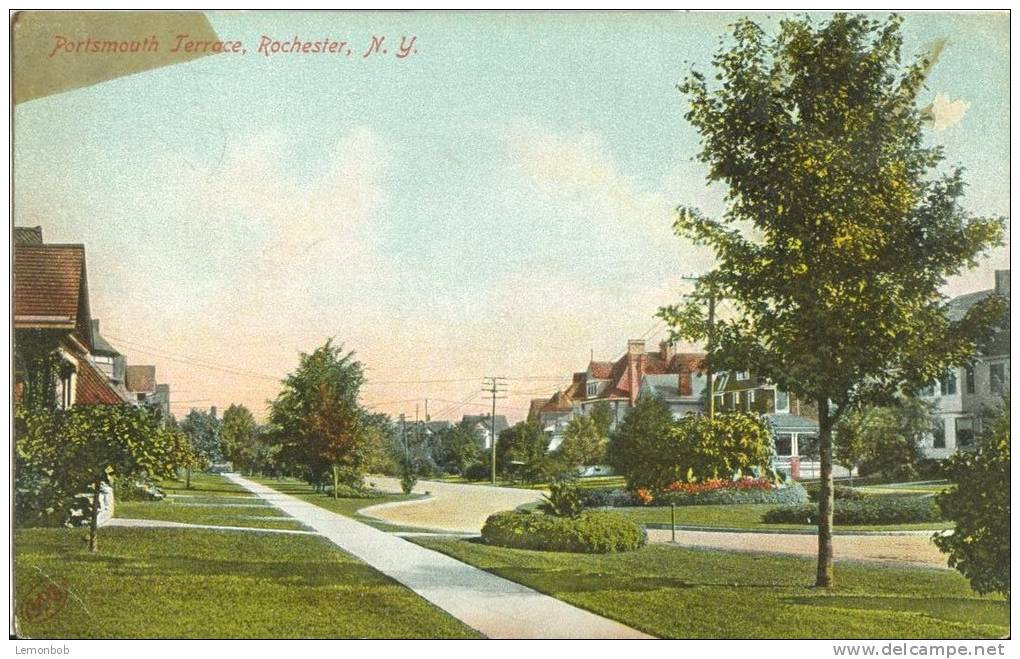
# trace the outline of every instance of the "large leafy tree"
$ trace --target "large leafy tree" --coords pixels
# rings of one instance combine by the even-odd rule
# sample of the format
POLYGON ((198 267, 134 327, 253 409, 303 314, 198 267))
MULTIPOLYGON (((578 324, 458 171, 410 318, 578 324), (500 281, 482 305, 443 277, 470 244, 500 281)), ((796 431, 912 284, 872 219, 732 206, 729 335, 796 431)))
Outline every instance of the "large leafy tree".
POLYGON ((232 404, 225 410, 220 431, 220 438, 223 456, 232 463, 235 468, 249 473, 253 471, 255 467, 258 453, 259 436, 257 427, 253 414, 245 406, 232 404))
POLYGON ((592 415, 577 415, 571 418, 564 431, 563 439, 558 449, 565 463, 573 467, 604 464, 608 442, 608 423, 601 423, 592 415))
POLYGON ((917 397, 901 397, 889 405, 868 405, 858 409, 848 410, 833 428, 833 452, 835 461, 849 469, 860 468, 862 475, 878 473, 886 477, 908 480, 916 476, 916 464, 920 456, 920 446, 923 439, 933 432, 935 420, 931 403, 917 397))
POLYGON ((330 339, 311 353, 300 353, 298 368, 284 379, 282 391, 270 405, 270 421, 279 439, 286 460, 303 470, 310 482, 321 485, 327 476, 331 476, 334 496, 338 496, 340 483, 360 487, 364 465, 364 416, 359 404, 359 392, 365 378, 362 365, 354 357, 354 352, 346 352, 330 339))
POLYGON ((549 440, 537 422, 522 421, 501 432, 496 447, 497 467, 501 473, 512 478, 520 478, 524 480, 534 482, 546 475, 548 458, 547 451, 549 440))
POLYGON ((222 422, 210 411, 193 409, 185 417, 179 425, 180 430, 189 438, 193 455, 195 459, 189 464, 184 467, 186 472, 186 487, 191 488, 191 474, 193 469, 200 468, 221 460, 223 455, 221 440, 221 434, 222 422))
MULTIPOLYGON (((974 265, 986 248, 1001 241, 1002 219, 971 218, 959 204, 965 188, 960 169, 938 170, 943 150, 924 141, 924 114, 916 107, 932 59, 926 56, 902 63, 900 17, 876 20, 863 16, 838 14, 818 25, 809 19, 782 21, 774 38, 748 19, 735 22, 732 44, 714 57, 715 83, 695 70, 679 88, 691 102, 686 117, 702 136, 700 160, 708 165, 708 179, 726 186, 728 207, 722 219, 709 219, 693 208, 679 208, 675 230, 716 252, 717 268, 699 284, 698 298, 723 297, 737 310, 736 318, 717 321, 710 357, 715 368, 750 370, 818 406, 820 473, 817 586, 832 584, 832 426, 844 412, 866 402, 885 402, 900 390, 915 390, 973 354, 979 333, 997 311, 994 303, 977 305, 959 323, 948 320, 942 288, 948 277, 974 265)), ((705 328, 704 318, 682 324, 675 307, 662 312, 689 339, 691 327, 705 328)))
POLYGON ((627 480, 628 487, 632 489, 653 485, 656 479, 649 477, 649 472, 662 460, 662 447, 674 424, 674 420, 667 404, 659 396, 641 395, 634 407, 630 408, 620 424, 611 435, 607 453, 611 466, 627 480))
POLYGON ((463 421, 446 429, 440 435, 440 465, 444 470, 463 475, 469 467, 479 462, 481 457, 481 449, 484 439, 476 425, 467 421, 463 421))
POLYGON ((981 593, 998 592, 1010 598, 1010 508, 1011 468, 1009 395, 1004 400, 1000 413, 988 431, 978 434, 976 451, 958 453, 947 462, 946 470, 955 487, 939 496, 939 504, 944 513, 956 523, 952 534, 936 535, 935 543, 944 552, 949 553, 949 564, 967 577, 974 589, 981 593))

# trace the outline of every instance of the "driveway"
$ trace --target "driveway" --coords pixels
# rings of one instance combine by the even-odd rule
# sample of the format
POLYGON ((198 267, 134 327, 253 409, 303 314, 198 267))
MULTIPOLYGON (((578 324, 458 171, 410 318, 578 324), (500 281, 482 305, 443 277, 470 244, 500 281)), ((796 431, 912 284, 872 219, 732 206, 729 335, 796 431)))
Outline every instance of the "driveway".
MULTIPOLYGON (((486 519, 493 513, 513 509, 524 504, 540 501, 545 493, 541 491, 473 484, 447 483, 435 481, 419 481, 412 492, 422 494, 429 493, 429 498, 421 500, 383 504, 358 510, 360 514, 396 525, 461 533, 480 533, 486 519)), ((380 476, 370 476, 365 481, 384 491, 401 492, 399 479, 380 476)))

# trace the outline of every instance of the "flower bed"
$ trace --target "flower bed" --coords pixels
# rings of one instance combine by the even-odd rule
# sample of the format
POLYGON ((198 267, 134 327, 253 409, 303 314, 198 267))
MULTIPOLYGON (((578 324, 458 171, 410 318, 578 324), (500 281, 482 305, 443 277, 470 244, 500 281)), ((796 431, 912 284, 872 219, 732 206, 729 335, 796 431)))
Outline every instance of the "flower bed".
POLYGON ((482 539, 487 544, 512 548, 583 553, 605 553, 636 550, 646 543, 645 533, 641 526, 621 516, 606 512, 588 511, 576 518, 562 517, 518 511, 508 511, 495 514, 488 518, 482 530, 482 539))
MULTIPOLYGON (((913 497, 905 496, 895 497, 871 497, 861 500, 836 499, 834 503, 833 520, 834 525, 873 525, 932 522, 942 520, 941 512, 934 497, 930 496, 913 497)), ((770 510, 763 515, 763 521, 767 523, 818 524, 818 510, 815 504, 787 506, 770 510)))

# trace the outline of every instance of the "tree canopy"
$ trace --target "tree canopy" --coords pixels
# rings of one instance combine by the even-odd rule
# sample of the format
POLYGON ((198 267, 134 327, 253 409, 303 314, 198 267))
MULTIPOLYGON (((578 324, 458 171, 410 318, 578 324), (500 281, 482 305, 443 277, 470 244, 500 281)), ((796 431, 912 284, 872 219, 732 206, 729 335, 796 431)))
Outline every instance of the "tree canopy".
MULTIPOLYGON (((751 370, 784 390, 818 403, 823 481, 820 506, 818 586, 831 584, 831 426, 842 412, 864 402, 886 402, 899 392, 912 392, 970 357, 991 319, 1001 312, 998 301, 975 305, 961 321, 949 320, 943 288, 946 278, 976 265, 982 252, 1001 241, 1003 219, 973 217, 960 205, 964 190, 961 167, 939 170, 944 150, 923 138, 924 116, 917 106, 932 59, 924 54, 903 64, 901 18, 874 19, 861 15, 838 14, 819 24, 808 18, 782 21, 775 37, 747 18, 735 22, 732 42, 714 57, 715 82, 696 70, 679 87, 690 103, 686 118, 702 136, 699 159, 708 166, 708 180, 725 186, 727 209, 720 219, 707 218, 696 208, 680 207, 675 225, 676 232, 712 249, 718 266, 700 282, 694 299, 725 298, 737 313, 730 319, 717 320, 710 358, 718 368, 751 370)), ((684 339, 702 339, 706 322, 697 305, 666 307, 660 312, 684 339)))

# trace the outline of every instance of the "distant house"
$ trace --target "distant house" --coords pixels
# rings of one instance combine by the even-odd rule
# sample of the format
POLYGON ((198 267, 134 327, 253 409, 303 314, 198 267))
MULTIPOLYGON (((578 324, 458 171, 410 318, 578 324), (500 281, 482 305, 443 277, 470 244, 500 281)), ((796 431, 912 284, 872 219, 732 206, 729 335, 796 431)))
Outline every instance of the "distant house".
MULTIPOLYGON (((775 453, 774 466, 777 471, 787 474, 794 478, 814 478, 820 475, 817 408, 813 402, 800 400, 796 395, 782 390, 748 371, 738 372, 731 371, 716 375, 714 388, 716 412, 739 411, 761 413, 767 420, 773 432, 775 453)), ((842 466, 833 465, 833 475, 840 477, 848 476, 849 472, 842 466)))
MULTIPOLYGON (((488 414, 481 415, 463 415, 462 422, 479 429, 482 439, 481 449, 490 449, 492 445, 492 417, 488 414)), ((496 415, 494 432, 497 438, 502 431, 508 429, 509 425, 504 415, 496 415)))
POLYGON ((14 290, 15 398, 20 400, 30 388, 40 386, 44 376, 38 369, 40 355, 55 354, 59 361, 58 376, 53 395, 57 406, 65 408, 78 404, 118 404, 125 401, 91 354, 95 346, 89 301, 86 262, 84 246, 79 244, 43 244, 41 230, 16 227, 13 270, 14 290))
POLYGON ((643 380, 647 376, 668 375, 677 380, 678 393, 682 383, 686 392, 688 381, 694 384, 704 353, 677 353, 670 342, 661 342, 658 351, 646 352, 644 340, 628 340, 626 353, 614 362, 592 360, 584 373, 575 373, 571 387, 567 391, 576 414, 588 415, 597 404, 605 401, 613 412, 613 426, 623 418, 628 408, 635 405, 640 394, 643 380))
POLYGON ((707 378, 702 369, 703 356, 686 355, 687 365, 675 374, 647 374, 642 377, 640 394, 658 397, 668 406, 674 418, 678 419, 688 414, 697 414, 705 412, 707 378))
MULTIPOLYGON (((1010 347, 1009 310, 989 341, 967 366, 951 369, 940 381, 933 383, 920 393, 934 403, 937 415, 935 433, 922 445, 922 452, 926 457, 939 459, 947 457, 958 450, 973 448, 976 431, 980 431, 981 413, 984 408, 996 408, 1000 403, 1004 394, 1009 391, 1010 377, 1010 347)), ((949 302, 949 316, 951 320, 961 320, 975 304, 994 294, 1010 300, 1010 270, 997 270, 995 274, 994 288, 958 296, 949 302)))
POLYGON ((529 407, 528 420, 539 424, 543 431, 550 437, 549 450, 556 450, 562 441, 564 431, 574 413, 573 402, 567 391, 558 391, 551 397, 547 399, 543 398, 533 399, 529 407))
MULTIPOLYGON (((125 387, 137 404, 146 406, 159 412, 161 419, 168 419, 170 414, 170 391, 168 385, 157 383, 156 374, 156 369, 154 365, 127 365, 125 369, 125 387)), ((216 408, 211 408, 214 416, 216 408)))

